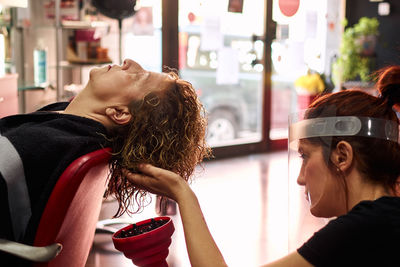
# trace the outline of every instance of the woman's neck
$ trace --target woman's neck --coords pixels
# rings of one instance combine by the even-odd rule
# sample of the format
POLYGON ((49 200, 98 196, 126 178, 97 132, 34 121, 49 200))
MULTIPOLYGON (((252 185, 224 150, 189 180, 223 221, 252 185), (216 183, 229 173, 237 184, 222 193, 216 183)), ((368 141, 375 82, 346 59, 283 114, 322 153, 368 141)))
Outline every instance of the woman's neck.
POLYGON ((70 114, 91 119, 99 122, 103 124, 107 128, 111 125, 104 112, 105 108, 102 106, 100 102, 90 95, 87 91, 84 90, 78 94, 71 102, 64 111, 64 114, 70 114))
POLYGON ((348 194, 348 210, 350 210, 361 201, 370 200, 372 201, 384 196, 392 196, 393 194, 384 185, 372 182, 364 178, 359 175, 353 175, 352 179, 347 178, 348 194))

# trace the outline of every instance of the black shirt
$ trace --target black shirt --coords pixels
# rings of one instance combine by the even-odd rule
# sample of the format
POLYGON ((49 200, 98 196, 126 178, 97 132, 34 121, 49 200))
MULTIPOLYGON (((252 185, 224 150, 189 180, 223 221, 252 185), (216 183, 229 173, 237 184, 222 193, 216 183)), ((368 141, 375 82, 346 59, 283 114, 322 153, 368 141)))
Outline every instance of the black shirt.
POLYGON ((317 232, 301 247, 297 250, 306 260, 315 266, 400 266, 400 198, 396 197, 382 197, 374 201, 363 201, 356 205, 350 212, 331 221, 327 225, 317 232))

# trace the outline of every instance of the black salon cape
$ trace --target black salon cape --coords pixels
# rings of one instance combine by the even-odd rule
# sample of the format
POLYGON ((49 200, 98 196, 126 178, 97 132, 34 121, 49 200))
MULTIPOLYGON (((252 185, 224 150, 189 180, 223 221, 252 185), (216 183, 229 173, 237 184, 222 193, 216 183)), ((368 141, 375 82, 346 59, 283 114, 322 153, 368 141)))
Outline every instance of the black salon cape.
POLYGON ((324 227, 313 235, 304 245, 297 250, 307 261, 317 267, 324 266, 376 266, 374 267, 400 266, 400 198, 396 197, 382 197, 374 201, 362 201, 352 209, 349 213, 331 221, 324 227))
MULTIPOLYGON (((106 129, 101 123, 87 118, 66 114, 62 114, 52 111, 63 110, 68 106, 67 102, 62 102, 49 105, 34 113, 9 116, 4 118, 0 119, 0 131, 3 136, 7 137, 14 146, 19 154, 24 166, 24 170, 32 209, 32 216, 25 234, 24 243, 32 244, 33 242, 36 229, 48 198, 59 177, 69 164, 78 157, 98 149, 107 145, 104 136, 106 133, 106 129)), ((1 214, 0 225, 0 237, 13 240, 8 203, 8 197, 4 178, 0 175, 0 209, 1 214)))

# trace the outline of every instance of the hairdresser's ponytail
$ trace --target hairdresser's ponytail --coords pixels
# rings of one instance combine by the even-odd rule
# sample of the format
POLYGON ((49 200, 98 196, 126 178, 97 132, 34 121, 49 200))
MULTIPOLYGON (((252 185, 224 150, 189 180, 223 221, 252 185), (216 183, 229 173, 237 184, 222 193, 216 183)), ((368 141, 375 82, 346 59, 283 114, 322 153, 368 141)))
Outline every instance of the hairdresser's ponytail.
POLYGON ((380 94, 380 96, 388 105, 392 106, 396 104, 400 104, 400 66, 390 66, 379 71, 379 77, 376 86, 380 94))

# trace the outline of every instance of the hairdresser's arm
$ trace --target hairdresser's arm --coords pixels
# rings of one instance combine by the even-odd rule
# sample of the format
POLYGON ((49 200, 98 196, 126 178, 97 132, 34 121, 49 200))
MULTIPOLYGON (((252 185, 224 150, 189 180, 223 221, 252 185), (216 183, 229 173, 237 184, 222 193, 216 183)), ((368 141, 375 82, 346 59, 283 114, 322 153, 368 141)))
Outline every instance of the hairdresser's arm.
MULTIPOLYGON (((148 165, 143 165, 140 169, 143 175, 138 174, 126 173, 128 179, 136 185, 148 191, 156 194, 165 196, 174 200, 178 203, 182 221, 189 258, 192 266, 206 267, 209 266, 215 267, 222 266, 226 266, 224 259, 213 239, 207 226, 196 196, 187 183, 178 175, 172 172, 168 171, 148 165)), ((279 260, 263 266, 268 267, 312 267, 312 265, 308 262, 297 252, 293 252, 279 260)))
POLYGON ((196 267, 212 267, 227 266, 224 259, 210 233, 202 213, 197 197, 186 182, 178 174, 149 165, 141 165, 140 170, 144 175, 138 174, 126 173, 128 179, 136 185, 152 193, 165 196, 176 201, 178 205, 182 221, 187 248, 191 266, 196 267))

